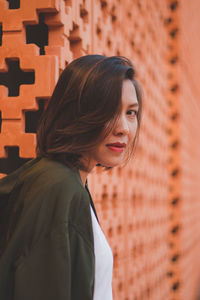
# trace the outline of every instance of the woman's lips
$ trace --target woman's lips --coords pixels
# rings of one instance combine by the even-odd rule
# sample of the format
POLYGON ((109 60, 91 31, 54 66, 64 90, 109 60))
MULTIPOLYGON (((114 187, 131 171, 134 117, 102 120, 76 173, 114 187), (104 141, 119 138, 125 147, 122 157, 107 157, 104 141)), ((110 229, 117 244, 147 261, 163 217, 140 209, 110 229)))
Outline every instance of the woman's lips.
POLYGON ((123 152, 125 147, 113 146, 115 145, 111 146, 113 145, 107 145, 108 148, 112 151, 120 153, 123 152))

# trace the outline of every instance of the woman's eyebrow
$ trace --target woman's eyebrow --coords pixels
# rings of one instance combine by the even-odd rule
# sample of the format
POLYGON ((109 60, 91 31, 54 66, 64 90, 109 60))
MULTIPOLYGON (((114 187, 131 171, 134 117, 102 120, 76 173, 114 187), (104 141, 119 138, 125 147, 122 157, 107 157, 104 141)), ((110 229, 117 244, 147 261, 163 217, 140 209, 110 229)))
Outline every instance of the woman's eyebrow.
POLYGON ((129 105, 129 107, 139 107, 139 105, 136 101, 135 103, 129 105))

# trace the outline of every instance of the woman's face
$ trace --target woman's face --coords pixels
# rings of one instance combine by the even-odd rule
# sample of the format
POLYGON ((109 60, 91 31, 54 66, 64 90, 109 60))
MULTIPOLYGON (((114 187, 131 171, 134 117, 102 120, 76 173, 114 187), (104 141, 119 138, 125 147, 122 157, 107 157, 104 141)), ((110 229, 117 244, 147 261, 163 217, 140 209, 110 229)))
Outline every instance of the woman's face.
POLYGON ((106 137, 104 141, 99 144, 88 157, 90 160, 90 167, 93 168, 97 163, 103 166, 108 167, 113 167, 119 165, 123 162, 124 155, 128 148, 132 143, 135 137, 138 125, 137 117, 136 114, 139 108, 135 88, 131 80, 127 79, 123 81, 122 90, 122 99, 121 97, 122 108, 119 117, 110 134, 106 137))

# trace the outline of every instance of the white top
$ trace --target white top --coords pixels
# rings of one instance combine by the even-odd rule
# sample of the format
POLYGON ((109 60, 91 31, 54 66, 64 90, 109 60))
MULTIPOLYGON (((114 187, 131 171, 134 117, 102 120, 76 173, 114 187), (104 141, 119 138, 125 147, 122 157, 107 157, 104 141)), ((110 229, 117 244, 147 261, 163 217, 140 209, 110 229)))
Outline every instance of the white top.
POLYGON ((91 211, 93 231, 94 237, 95 262, 95 272, 94 289, 94 293, 93 300, 111 300, 113 299, 112 294, 112 281, 113 261, 113 257, 111 249, 104 235, 103 231, 102 231, 91 206, 90 207, 91 211))

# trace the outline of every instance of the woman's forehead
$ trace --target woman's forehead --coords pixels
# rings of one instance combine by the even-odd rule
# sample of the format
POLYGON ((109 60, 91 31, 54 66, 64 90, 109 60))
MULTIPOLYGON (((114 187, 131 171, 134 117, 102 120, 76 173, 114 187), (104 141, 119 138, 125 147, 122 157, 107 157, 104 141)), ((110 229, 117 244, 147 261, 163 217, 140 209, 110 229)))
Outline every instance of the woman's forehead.
POLYGON ((128 79, 127 79, 123 81, 122 88, 122 97, 121 99, 122 103, 123 103, 129 106, 138 106, 138 101, 137 97, 136 90, 132 81, 128 79))

